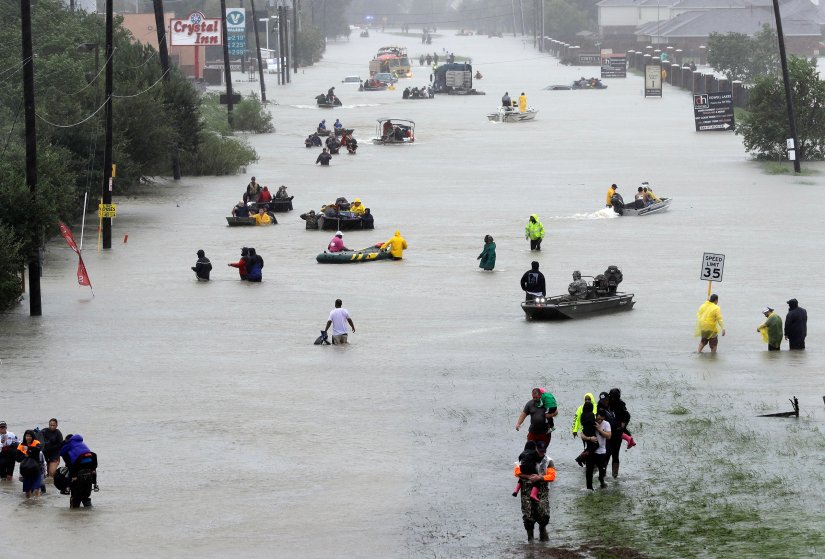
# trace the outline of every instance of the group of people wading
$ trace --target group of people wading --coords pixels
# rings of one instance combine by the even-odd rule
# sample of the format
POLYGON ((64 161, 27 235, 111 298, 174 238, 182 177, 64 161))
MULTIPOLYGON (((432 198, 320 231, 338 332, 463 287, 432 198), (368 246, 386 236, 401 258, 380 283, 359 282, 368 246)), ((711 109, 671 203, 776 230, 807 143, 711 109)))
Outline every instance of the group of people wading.
MULTIPOLYGON (((559 413, 556 397, 548 391, 539 387, 532 389, 531 398, 524 406, 515 424, 516 431, 520 431, 525 419, 530 418, 526 443, 513 473, 518 480, 513 496, 520 496, 523 525, 527 533, 528 541, 534 541, 535 528, 538 524, 540 541, 548 541, 547 525, 550 519, 549 508, 549 485, 556 477, 555 462, 546 454, 555 428, 554 419, 559 413)), ((593 475, 597 470, 600 488, 606 488, 607 466, 611 464, 611 473, 614 480, 619 474, 621 442, 626 440, 628 450, 636 444, 627 428, 630 421, 630 414, 618 388, 613 388, 608 392, 601 392, 597 401, 591 393, 585 394, 583 402, 575 411, 571 432, 573 437, 582 440, 583 450, 574 460, 577 464, 585 469, 585 491, 593 492, 593 475)))
POLYGON ((64 438, 58 427, 58 419, 50 418, 48 428, 41 430, 37 427, 25 430, 21 439, 9 431, 5 421, 0 421, 0 482, 13 482, 15 466, 19 462, 19 479, 22 483, 22 491, 27 499, 37 499, 47 491, 45 483, 46 478, 52 477, 56 489, 62 494, 70 495, 70 508, 92 507, 91 493, 98 490, 97 481, 97 455, 88 448, 81 434, 69 434, 64 438), (64 465, 60 466, 61 458, 64 465))

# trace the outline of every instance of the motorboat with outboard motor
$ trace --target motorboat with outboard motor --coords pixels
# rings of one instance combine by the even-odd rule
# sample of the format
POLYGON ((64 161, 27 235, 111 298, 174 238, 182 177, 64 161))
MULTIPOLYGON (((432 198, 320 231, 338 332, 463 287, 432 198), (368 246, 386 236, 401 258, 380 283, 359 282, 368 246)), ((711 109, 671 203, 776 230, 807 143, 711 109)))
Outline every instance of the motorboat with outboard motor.
POLYGON ((394 145, 409 144, 415 142, 415 123, 409 119, 385 118, 377 119, 376 132, 376 137, 372 138, 372 143, 380 145, 394 145))
POLYGON ((622 311, 632 309, 635 303, 633 293, 618 292, 617 288, 623 277, 620 268, 610 265, 604 273, 596 276, 591 283, 587 284, 586 292, 578 296, 572 283, 569 289, 570 294, 545 297, 536 297, 521 303, 522 308, 527 318, 535 320, 560 320, 622 311))
POLYGON ((316 103, 319 108, 330 108, 339 107, 343 105, 339 97, 334 96, 331 103, 326 94, 321 94, 315 97, 316 103))
POLYGON ((531 107, 528 107, 523 113, 516 108, 504 107, 503 106, 498 108, 496 112, 487 115, 488 120, 496 122, 521 122, 534 120, 538 111, 531 107))
POLYGON ((618 193, 614 193, 611 199, 611 202, 614 212, 621 216, 642 216, 666 211, 670 206, 672 202, 673 198, 660 198, 657 202, 652 202, 646 205, 642 202, 638 200, 632 203, 625 204, 622 197, 618 193))

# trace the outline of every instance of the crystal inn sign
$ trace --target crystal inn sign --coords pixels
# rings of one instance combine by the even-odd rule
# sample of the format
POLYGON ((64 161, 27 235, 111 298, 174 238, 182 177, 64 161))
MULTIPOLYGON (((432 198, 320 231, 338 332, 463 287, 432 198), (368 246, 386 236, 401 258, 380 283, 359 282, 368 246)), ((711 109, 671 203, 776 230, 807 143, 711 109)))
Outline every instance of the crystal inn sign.
POLYGON ((180 19, 171 19, 171 46, 201 46, 222 45, 222 39, 221 18, 206 18, 202 12, 196 11, 189 14, 186 18, 180 19))

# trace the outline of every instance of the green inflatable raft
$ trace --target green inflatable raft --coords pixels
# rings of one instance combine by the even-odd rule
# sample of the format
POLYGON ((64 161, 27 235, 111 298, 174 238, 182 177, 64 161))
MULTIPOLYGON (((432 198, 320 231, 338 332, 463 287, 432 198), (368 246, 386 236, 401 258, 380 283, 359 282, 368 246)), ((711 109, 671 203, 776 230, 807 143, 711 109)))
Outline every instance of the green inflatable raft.
POLYGON ((361 250, 355 251, 343 251, 335 253, 325 252, 317 255, 316 260, 320 263, 330 263, 335 264, 356 263, 369 262, 381 260, 389 260, 391 257, 389 251, 380 250, 380 246, 371 246, 361 250))

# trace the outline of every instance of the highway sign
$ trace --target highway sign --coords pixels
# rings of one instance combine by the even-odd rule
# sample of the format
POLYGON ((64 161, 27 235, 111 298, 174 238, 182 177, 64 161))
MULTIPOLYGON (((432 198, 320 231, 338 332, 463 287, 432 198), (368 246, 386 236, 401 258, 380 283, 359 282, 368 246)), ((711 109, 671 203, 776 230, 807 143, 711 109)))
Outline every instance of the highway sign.
POLYGON ((705 253, 703 255, 702 265, 700 273, 700 280, 707 281, 722 282, 725 257, 723 254, 705 253))

